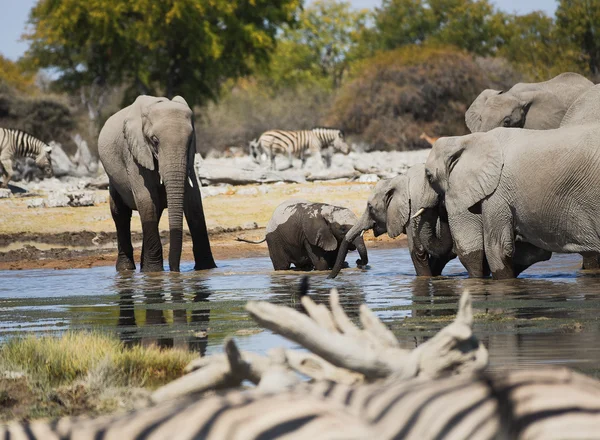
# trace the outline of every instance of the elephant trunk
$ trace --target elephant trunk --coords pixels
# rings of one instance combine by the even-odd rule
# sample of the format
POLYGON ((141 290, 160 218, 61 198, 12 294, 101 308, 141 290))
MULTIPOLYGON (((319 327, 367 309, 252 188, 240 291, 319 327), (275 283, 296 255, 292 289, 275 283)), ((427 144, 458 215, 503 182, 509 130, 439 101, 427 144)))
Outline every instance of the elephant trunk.
POLYGON ((184 193, 187 176, 185 164, 181 164, 181 166, 166 170, 163 177, 165 183, 167 198, 169 225, 170 242, 169 247, 169 262, 170 270, 176 272, 180 272, 180 264, 183 236, 183 211, 184 193))
POLYGON ((334 278, 339 274, 346 257, 350 243, 354 242, 357 248, 361 259, 365 265, 368 261, 366 249, 364 242, 361 236, 359 241, 355 241, 360 234, 366 230, 370 229, 373 225, 373 223, 369 215, 368 210, 366 210, 361 218, 347 233, 343 240, 339 249, 336 261, 333 268, 328 277, 329 278, 334 278))
POLYGON ((368 263, 368 258, 367 249, 364 240, 365 239, 361 236, 357 237, 353 242, 356 247, 360 258, 355 262, 359 266, 366 266, 368 263))
POLYGON ((420 220, 418 229, 419 233, 419 239, 428 253, 436 257, 440 257, 451 253, 453 245, 452 237, 449 226, 436 211, 430 209, 429 212, 422 216, 420 220))

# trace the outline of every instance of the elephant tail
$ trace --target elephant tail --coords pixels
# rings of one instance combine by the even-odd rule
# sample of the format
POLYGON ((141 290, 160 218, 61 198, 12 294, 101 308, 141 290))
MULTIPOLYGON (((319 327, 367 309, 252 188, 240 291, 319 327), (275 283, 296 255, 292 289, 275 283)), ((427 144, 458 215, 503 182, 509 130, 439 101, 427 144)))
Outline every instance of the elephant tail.
POLYGON ((237 241, 249 243, 254 244, 260 244, 266 241, 266 237, 263 239, 259 241, 253 241, 241 238, 242 237, 237 237, 236 240, 237 241))

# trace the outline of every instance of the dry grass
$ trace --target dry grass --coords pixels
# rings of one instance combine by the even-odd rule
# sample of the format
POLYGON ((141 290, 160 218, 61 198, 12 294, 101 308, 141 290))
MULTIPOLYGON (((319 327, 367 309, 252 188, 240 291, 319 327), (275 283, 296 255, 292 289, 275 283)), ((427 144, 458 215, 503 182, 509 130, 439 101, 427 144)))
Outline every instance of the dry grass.
POLYGON ((136 346, 129 349, 113 337, 98 333, 76 332, 68 332, 59 337, 46 336, 38 337, 32 335, 22 338, 11 339, 0 348, 0 366, 5 370, 25 372, 30 380, 44 385, 57 386, 70 384, 89 375, 97 374, 96 370, 101 371, 103 376, 110 375, 114 385, 129 386, 156 386, 169 381, 183 374, 183 369, 196 355, 180 349, 160 349, 154 346, 136 346))

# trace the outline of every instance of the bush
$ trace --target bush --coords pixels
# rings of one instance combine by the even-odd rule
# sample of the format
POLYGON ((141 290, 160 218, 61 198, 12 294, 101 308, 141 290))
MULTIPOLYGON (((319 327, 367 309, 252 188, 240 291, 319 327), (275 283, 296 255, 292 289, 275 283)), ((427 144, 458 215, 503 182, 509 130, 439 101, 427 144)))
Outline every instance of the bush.
POLYGON ((27 96, 18 92, 0 79, 0 127, 20 129, 47 143, 53 140, 60 143, 68 150, 74 150, 75 146, 71 138, 71 133, 75 128, 75 121, 69 108, 63 101, 53 96, 27 96))
POLYGON ((337 126, 369 145, 371 149, 390 150, 405 150, 429 147, 428 143, 418 137, 424 132, 430 136, 461 135, 469 133, 464 121, 464 113, 476 96, 491 83, 486 73, 474 60, 472 56, 456 48, 409 45, 396 50, 379 53, 372 58, 361 61, 353 70, 353 79, 342 87, 335 101, 328 118, 329 125, 337 126))
POLYGON ((241 147, 245 150, 250 140, 257 137, 263 132, 270 129, 287 129, 294 130, 307 129, 323 124, 323 118, 330 104, 331 92, 318 87, 308 88, 284 89, 277 92, 269 91, 256 82, 241 81, 217 103, 209 104, 197 112, 198 118, 196 126, 198 151, 203 154, 211 150, 221 151, 228 147, 241 147))

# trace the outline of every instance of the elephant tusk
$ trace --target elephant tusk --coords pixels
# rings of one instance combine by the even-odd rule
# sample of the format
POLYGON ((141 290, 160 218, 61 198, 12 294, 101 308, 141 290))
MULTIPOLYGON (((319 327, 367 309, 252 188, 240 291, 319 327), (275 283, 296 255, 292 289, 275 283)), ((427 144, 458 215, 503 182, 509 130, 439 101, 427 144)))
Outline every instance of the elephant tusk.
POLYGON ((421 208, 410 218, 413 219, 414 219, 420 216, 424 213, 425 209, 426 208, 421 208))

